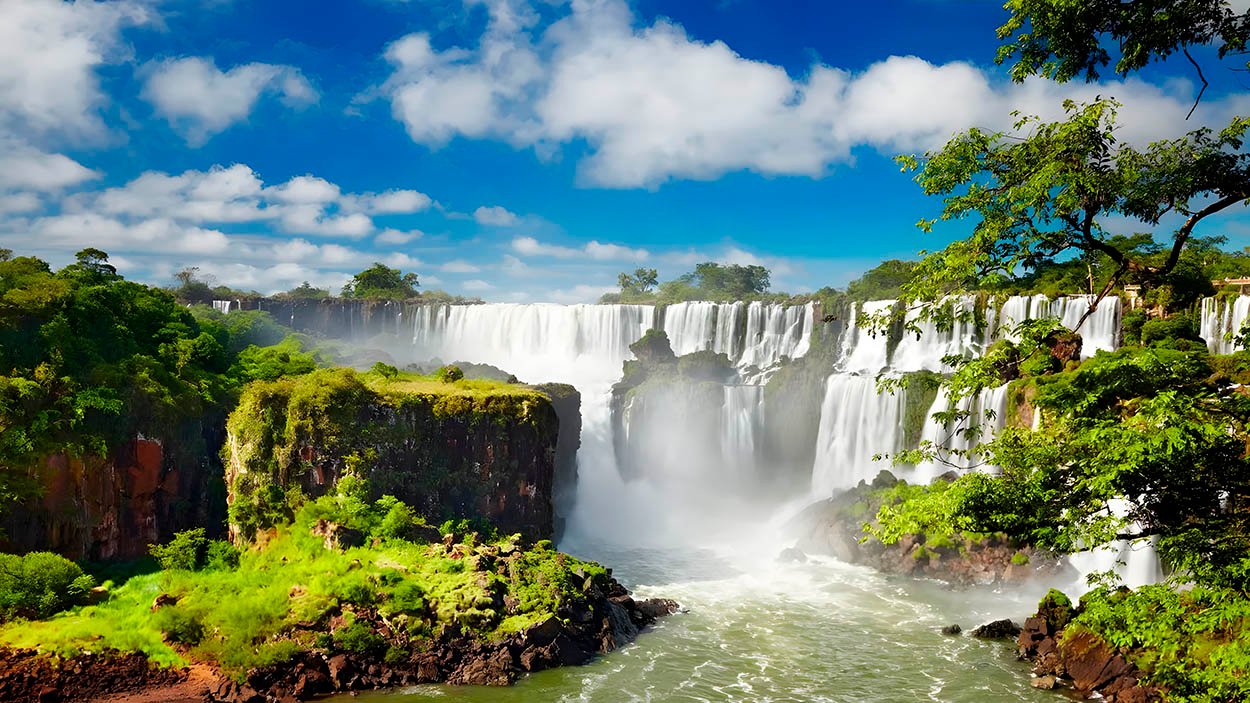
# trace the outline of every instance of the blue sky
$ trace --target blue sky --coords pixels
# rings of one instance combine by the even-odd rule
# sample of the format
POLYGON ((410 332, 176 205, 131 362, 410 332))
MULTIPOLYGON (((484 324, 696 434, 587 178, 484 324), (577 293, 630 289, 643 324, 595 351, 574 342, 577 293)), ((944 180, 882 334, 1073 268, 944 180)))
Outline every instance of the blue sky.
MULTIPOLYGON (((1250 91, 1208 55, 1212 85, 1190 124, 1183 121, 1195 93, 1189 65, 1171 62, 1129 79, 1097 84, 1010 83, 993 63, 994 29, 1006 15, 997 2, 914 0, 853 3, 711 0, 680 2, 605 0, 363 0, 354 3, 221 0, 201 2, 3 0, 0 11, 0 245, 65 264, 84 245, 106 249, 129 277, 164 285, 183 266, 197 266, 220 283, 269 293, 308 281, 333 288, 375 260, 419 273, 425 286, 497 300, 591 301, 613 285, 617 272, 648 264, 670 278, 705 260, 765 264, 774 270, 774 287, 794 292, 844 283, 879 260, 939 247, 957 228, 926 238, 913 224, 936 209, 888 156, 932 148, 966 126, 1006 127, 1011 109, 1055 115, 1063 98, 1113 94, 1124 102, 1124 137, 1139 143, 1250 112, 1250 91)), ((1250 244, 1250 220, 1240 213, 1207 224, 1203 234, 1225 233, 1237 247, 1250 244)))

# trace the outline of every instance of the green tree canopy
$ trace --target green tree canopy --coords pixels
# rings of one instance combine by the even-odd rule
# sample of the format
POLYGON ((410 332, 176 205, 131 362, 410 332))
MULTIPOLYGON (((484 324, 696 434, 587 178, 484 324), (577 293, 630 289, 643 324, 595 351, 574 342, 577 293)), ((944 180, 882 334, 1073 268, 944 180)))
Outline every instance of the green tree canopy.
POLYGON ((847 285, 847 295, 856 300, 878 300, 896 298, 899 294, 903 285, 911 281, 917 262, 893 259, 884 261, 847 285))
POLYGON ((375 262, 372 266, 358 273, 342 289, 342 296, 352 298, 381 298, 399 300, 405 300, 417 296, 418 276, 414 273, 403 273, 398 269, 390 268, 379 262, 375 262))
POLYGON ((1221 57, 1245 52, 1250 32, 1250 13, 1237 14, 1226 0, 1139 0, 1128 2, 1117 0, 1009 0, 1004 6, 1012 15, 997 31, 1002 42, 997 57, 999 64, 1014 60, 1011 71, 1014 80, 1021 81, 1031 75, 1041 75, 1057 81, 1065 81, 1078 77, 1093 81, 1114 57, 1116 73, 1123 75, 1142 68, 1153 60, 1163 59, 1194 46, 1213 45, 1221 57))
POLYGON ((1031 116, 1019 119, 1013 133, 970 130, 952 139, 942 150, 920 157, 899 157, 905 169, 919 170, 916 180, 927 194, 943 197, 944 207, 935 219, 920 220, 919 227, 929 232, 936 222, 975 219, 972 234, 923 259, 902 295, 910 301, 932 302, 948 293, 976 286, 999 284, 1021 270, 1034 270, 1065 258, 1106 256, 1114 266, 1102 294, 1126 277, 1147 287, 1159 284, 1176 268, 1198 222, 1235 206, 1243 206, 1250 196, 1250 156, 1241 150, 1250 120, 1238 119, 1220 133, 1200 128, 1179 139, 1157 142, 1142 150, 1117 141, 1115 101, 1101 100, 1089 104, 1065 103, 1067 119, 1049 124, 1031 116), (1161 256, 1109 234, 1106 226, 1111 218, 1131 220, 1167 242, 1161 256), (1179 215, 1179 226, 1167 223, 1179 215))
POLYGON ((328 289, 324 289, 313 286, 306 280, 298 286, 280 295, 291 298, 310 299, 322 299, 330 297, 330 293, 328 289))

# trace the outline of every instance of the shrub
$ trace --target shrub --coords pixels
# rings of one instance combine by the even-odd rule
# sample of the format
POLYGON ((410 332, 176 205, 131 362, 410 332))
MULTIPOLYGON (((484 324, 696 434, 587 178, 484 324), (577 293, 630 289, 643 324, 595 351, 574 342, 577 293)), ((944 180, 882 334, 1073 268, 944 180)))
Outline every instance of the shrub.
POLYGON ((1167 340, 1186 340, 1201 341, 1198 331, 1197 321, 1192 315, 1182 314, 1166 319, 1146 321, 1141 328, 1141 344, 1148 346, 1156 346, 1167 340))
POLYGON ((365 656, 379 653, 386 648, 386 641, 380 636, 372 632, 368 626, 358 621, 353 621, 348 624, 336 630, 333 635, 335 644, 345 651, 365 656))
POLYGON ((400 372, 396 367, 379 361, 374 364, 370 370, 387 380, 397 378, 400 372))
POLYGON ((385 539, 401 539, 408 538, 412 533, 414 527, 420 524, 420 520, 410 506, 397 500, 392 496, 385 496, 377 502, 377 508, 387 510, 375 532, 375 536, 385 539))
POLYGON ((76 564, 60 555, 48 552, 33 552, 22 556, 5 554, 0 556, 0 620, 6 621, 15 618, 43 619, 68 608, 86 603, 96 582, 76 564))
POLYGON ((437 372, 437 376, 443 383, 454 383, 463 379, 464 375, 463 371, 457 366, 453 365, 449 365, 440 368, 437 372))
POLYGON ((207 541, 204 528, 196 528, 176 533, 171 541, 164 545, 150 545, 149 549, 150 553, 157 561, 163 570, 169 571, 178 570, 194 571, 199 569, 203 562, 207 549, 207 541))
POLYGON ((192 646, 199 644, 204 639, 205 629, 200 618, 177 607, 166 607, 157 612, 157 626, 170 642, 192 646))
POLYGON ((176 533, 171 541, 164 545, 150 545, 149 550, 164 571, 182 570, 187 571, 214 570, 231 570, 238 567, 240 554, 237 548, 225 541, 206 539, 204 528, 196 528, 176 533))

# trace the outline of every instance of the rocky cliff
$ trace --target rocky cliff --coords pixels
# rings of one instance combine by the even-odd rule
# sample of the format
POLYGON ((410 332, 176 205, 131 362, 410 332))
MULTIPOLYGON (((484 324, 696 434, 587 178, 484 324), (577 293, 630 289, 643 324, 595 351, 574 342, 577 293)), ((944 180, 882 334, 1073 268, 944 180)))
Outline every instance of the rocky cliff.
POLYGON ((554 536, 556 476, 574 476, 578 423, 561 421, 554 396, 558 396, 568 418, 579 399, 574 388, 547 386, 545 391, 520 385, 463 381, 448 384, 424 379, 371 379, 346 369, 330 369, 303 377, 250 385, 227 424, 227 440, 223 450, 229 494, 231 535, 243 539, 286 518, 299 496, 322 496, 348 474, 366 479, 375 496, 392 494, 432 519, 488 518, 500 529, 538 540, 554 536))
POLYGON ((5 511, 2 525, 5 551, 23 552, 37 550, 55 551, 73 559, 97 560, 130 559, 147 555, 149 544, 166 541, 179 530, 206 525, 210 533, 225 520, 225 493, 221 466, 216 457, 216 447, 221 445, 222 419, 194 422, 168 438, 139 436, 114 448, 107 456, 74 456, 63 452, 47 456, 28 469, 34 480, 38 495, 5 511))

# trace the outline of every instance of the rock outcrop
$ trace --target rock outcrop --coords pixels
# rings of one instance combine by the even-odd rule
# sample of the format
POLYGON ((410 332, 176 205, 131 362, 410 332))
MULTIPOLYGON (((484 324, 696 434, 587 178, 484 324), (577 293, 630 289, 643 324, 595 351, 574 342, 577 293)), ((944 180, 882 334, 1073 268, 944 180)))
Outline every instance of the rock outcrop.
POLYGON ((401 658, 351 653, 306 652, 287 664, 250 671, 242 683, 224 679, 212 692, 210 700, 225 703, 252 703, 259 701, 305 700, 327 694, 430 683, 500 686, 510 685, 523 674, 560 666, 579 665, 632 641, 642 629, 679 609, 675 602, 661 599, 635 601, 622 586, 613 581, 609 592, 596 592, 588 605, 568 610, 501 641, 486 641, 466 635, 451 634, 435 640, 401 658))
POLYGON ((1150 703, 1162 700, 1162 693, 1156 688, 1143 682, 1143 672, 1121 652, 1111 647, 1095 633, 1068 624, 1069 609, 1049 595, 1043 602, 1038 614, 1026 620, 1017 640, 1020 659, 1033 662, 1034 686, 1040 688, 1069 688, 1082 697, 1097 697, 1112 703, 1150 703))
POLYGON ((0 649, 0 700, 12 703, 67 703, 93 700, 111 695, 176 686, 188 680, 188 673, 185 669, 159 667, 140 654, 107 651, 100 654, 84 654, 65 660, 27 650, 0 649))
MULTIPOLYGON (((513 683, 520 675, 558 666, 579 665, 632 641, 641 630, 679 609, 675 602, 663 599, 636 600, 618 583, 611 579, 606 590, 589 583, 588 599, 502 640, 494 641, 452 630, 429 642, 413 645, 400 657, 394 649, 367 653, 321 650, 304 650, 285 663, 247 671, 240 681, 200 664, 197 671, 158 667, 142 655, 109 652, 99 655, 83 654, 65 660, 27 650, 0 650, 0 700, 16 703, 55 703, 93 700, 116 694, 132 694, 137 700, 204 701, 223 703, 279 703, 308 700, 329 694, 428 683, 504 686, 513 683)), ((392 625, 375 610, 357 610, 353 616, 378 632, 392 632, 392 625)))
POLYGON ((223 434, 223 420, 206 420, 168 438, 139 437, 115 447, 106 457, 90 456, 79 457, 64 453, 49 455, 29 469, 40 494, 3 512, 4 551, 53 551, 78 560, 134 559, 146 555, 150 544, 166 541, 176 532, 191 527, 221 525, 225 516, 225 492, 221 480, 222 468, 216 456, 223 434))
MULTIPOLYGON (((580 422, 562 422, 551 393, 515 384, 483 392, 383 382, 368 386, 350 369, 328 369, 299 378, 250 385, 229 420, 225 453, 232 537, 247 538, 281 518, 292 490, 314 498, 332 490, 345 475, 354 474, 367 480, 374 497, 391 494, 432 520, 486 518, 505 533, 519 533, 531 540, 553 538, 555 530, 554 500, 556 476, 576 476, 575 456, 580 422)), ((579 399, 573 390, 560 386, 565 417, 572 417, 579 399)))

